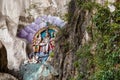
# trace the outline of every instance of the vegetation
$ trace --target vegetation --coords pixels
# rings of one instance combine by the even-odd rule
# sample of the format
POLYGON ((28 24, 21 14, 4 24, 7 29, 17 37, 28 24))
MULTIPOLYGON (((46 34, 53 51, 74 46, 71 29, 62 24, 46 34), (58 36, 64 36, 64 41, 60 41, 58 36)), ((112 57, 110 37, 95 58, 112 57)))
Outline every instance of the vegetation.
MULTIPOLYGON (((77 4, 81 6, 79 7, 82 7, 90 11, 93 11, 93 7, 95 12, 96 10, 96 12, 92 18, 92 23, 90 27, 88 27, 88 32, 92 33, 93 40, 90 41, 89 44, 86 44, 82 46, 83 47, 79 49, 76 54, 78 60, 74 62, 74 66, 75 66, 78 68, 79 74, 77 78, 74 80, 120 80, 120 45, 120 10, 120 5, 119 3, 115 3, 113 4, 116 8, 114 12, 110 12, 109 8, 108 8, 107 4, 103 6, 95 4, 94 4, 91 2, 87 3, 79 3, 77 4), (90 28, 91 27, 93 28, 90 28)), ((77 0, 78 2, 81 0, 77 0)))
POLYGON ((49 56, 52 58, 54 57, 54 52, 51 52, 49 56))

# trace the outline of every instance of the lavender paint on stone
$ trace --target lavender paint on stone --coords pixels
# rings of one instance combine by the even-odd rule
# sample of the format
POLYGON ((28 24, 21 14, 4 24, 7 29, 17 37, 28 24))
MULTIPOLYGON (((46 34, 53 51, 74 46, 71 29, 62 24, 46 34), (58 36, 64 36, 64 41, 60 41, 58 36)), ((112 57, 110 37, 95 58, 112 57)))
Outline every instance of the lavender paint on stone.
POLYGON ((24 38, 29 34, 23 29, 18 33, 18 35, 19 37, 24 38))
POLYGON ((55 26, 62 28, 64 25, 65 27, 66 22, 65 24, 64 20, 61 20, 59 17, 48 15, 49 16, 45 15, 44 16, 38 17, 34 22, 27 26, 19 32, 18 36, 22 38, 25 38, 26 39, 31 43, 34 36, 37 31, 44 27, 48 27, 47 24, 47 22, 52 25, 55 26))

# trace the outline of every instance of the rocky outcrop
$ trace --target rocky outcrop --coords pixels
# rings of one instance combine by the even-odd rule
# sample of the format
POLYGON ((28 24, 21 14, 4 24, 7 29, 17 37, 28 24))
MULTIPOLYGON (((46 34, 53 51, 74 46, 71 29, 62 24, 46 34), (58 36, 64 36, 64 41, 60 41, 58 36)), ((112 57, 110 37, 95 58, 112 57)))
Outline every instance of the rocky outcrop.
MULTIPOLYGON (((83 44, 89 41, 90 40, 90 36, 86 30, 87 26, 89 26, 91 19, 92 14, 93 16, 92 12, 86 10, 81 7, 75 6, 78 4, 77 1, 71 0, 71 5, 69 7, 69 11, 70 9, 69 14, 72 10, 72 12, 69 16, 70 18, 68 23, 66 27, 62 30, 58 34, 56 42, 55 55, 53 60, 52 61, 52 65, 57 69, 59 73, 59 77, 55 78, 54 76, 53 80, 67 80, 71 79, 76 78, 78 72, 74 64, 75 61, 77 61, 77 58, 76 53, 79 48, 81 48, 82 44, 83 44)), ((86 66, 87 60, 85 59, 83 59, 83 63, 82 63, 81 67, 79 67, 80 69, 84 71, 86 70, 86 66)), ((102 4, 105 3, 106 0, 95 0, 98 2, 102 4)), ((90 1, 88 0, 85 0, 83 1, 80 2, 86 3, 90 1)), ((83 80, 87 80, 85 77, 83 80)))
POLYGON ((62 1, 56 0, 43 0, 45 1, 39 0, 32 0, 30 6, 28 10, 27 8, 27 12, 32 15, 35 17, 33 18, 39 17, 37 16, 46 15, 44 14, 49 15, 59 16, 63 16, 67 13, 68 3, 71 1, 69 0, 60 0, 62 1))
MULTIPOLYGON (((19 70, 20 65, 27 59, 26 52, 26 41, 17 37, 16 35, 19 28, 23 28, 26 25, 30 24, 35 18, 44 14, 48 14, 62 16, 67 12, 67 8, 66 4, 70 1, 68 0, 61 0, 64 2, 59 2, 59 0, 22 0, 18 1, 14 0, 10 0, 9 2, 6 0, 1 0, 0 3, 0 42, 2 43, 2 47, 0 49, 0 71, 6 72, 4 71, 8 69, 13 70, 19 70), (22 27, 17 25, 22 25, 22 27)), ((29 53, 31 49, 29 48, 27 48, 27 52, 29 53)), ((29 46, 28 44, 27 46, 29 46)))
MULTIPOLYGON (((35 18, 44 14, 46 15, 48 14, 60 16, 65 16, 63 15, 67 12, 67 8, 66 4, 69 3, 69 0, 61 0, 64 2, 59 2, 59 0, 22 0, 18 1, 14 0, 10 0, 9 2, 6 0, 1 0, 0 3, 0 41, 2 45, 0 49, 0 71, 6 72, 8 71, 4 71, 8 69, 17 71, 22 63, 27 59, 26 50, 26 41, 17 37, 16 35, 18 30, 21 28, 21 29, 26 25, 30 24, 35 18), (21 25, 22 23, 22 27, 20 26, 21 27, 17 26, 20 24, 21 25)), ((27 48, 27 52, 29 53, 30 48, 27 48)), ((29 46, 28 44, 27 46, 29 46)))
POLYGON ((70 19, 69 23, 66 27, 66 28, 62 30, 62 31, 58 33, 58 36, 56 42, 55 54, 52 64, 53 62, 53 66, 57 69, 59 73, 59 77, 58 78, 54 78, 54 80, 68 80, 72 78, 75 78, 77 74, 77 71, 74 65, 74 61, 77 60, 76 55, 75 56, 76 51, 80 48, 83 41, 88 41, 89 39, 88 33, 87 33, 85 29, 86 29, 86 25, 87 27, 91 18, 91 13, 86 10, 85 10, 76 6, 77 2, 73 0, 72 1, 72 2, 70 6, 70 11, 73 11, 73 14, 70 14, 70 19), (71 6, 75 8, 74 10, 71 10, 71 6))
MULTIPOLYGON (((12 0, 8 2, 7 0, 1 0, 0 3, 0 40, 1 42, 4 46, 6 50, 7 54, 7 60, 8 64, 7 65, 9 69, 19 70, 19 67, 22 61, 26 59, 26 54, 25 50, 26 46, 25 41, 22 40, 16 37, 17 29, 18 29, 17 25, 18 27, 19 17, 20 15, 25 8, 27 8, 26 2, 24 0, 18 1, 12 0)), ((2 53, 0 54, 4 55, 6 54, 2 53)), ((28 4, 29 2, 27 0, 26 0, 27 2, 28 4)))
MULTIPOLYGON (((25 53, 26 46, 25 41, 22 40, 14 36, 15 35, 14 30, 14 28, 11 28, 16 24, 10 19, 8 19, 10 18, 1 14, 0 15, 0 40, 5 47, 5 48, 7 52, 7 58, 8 64, 7 64, 9 69, 12 69, 19 70, 19 67, 22 61, 24 61, 26 58, 26 51, 25 53)), ((3 54, 5 53, 0 53, 3 54)))

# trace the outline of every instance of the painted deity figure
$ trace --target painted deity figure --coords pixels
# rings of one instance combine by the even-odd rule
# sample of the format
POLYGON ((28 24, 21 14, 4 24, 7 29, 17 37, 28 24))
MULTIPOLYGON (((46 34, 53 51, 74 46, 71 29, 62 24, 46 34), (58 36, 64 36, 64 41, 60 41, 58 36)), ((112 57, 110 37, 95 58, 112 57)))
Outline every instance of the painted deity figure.
POLYGON ((50 50, 53 50, 55 46, 55 33, 53 32, 51 33, 50 46, 50 50))
POLYGON ((35 53, 39 52, 39 45, 41 40, 41 36, 39 35, 37 35, 34 40, 33 45, 33 49, 35 53))
POLYGON ((41 48, 42 52, 46 53, 50 53, 48 52, 54 48, 54 35, 52 38, 50 35, 48 31, 48 30, 44 33, 46 34, 41 43, 40 42, 40 46, 43 46, 41 48))
POLYGON ((47 30, 45 33, 46 34, 44 38, 43 37, 43 41, 42 39, 40 43, 39 42, 40 50, 38 54, 37 52, 38 60, 38 61, 42 61, 42 62, 46 60, 48 58, 49 52, 49 48, 50 36, 47 30))
POLYGON ((45 61, 48 57, 49 55, 53 50, 55 46, 55 42, 54 44, 55 40, 55 36, 54 32, 50 32, 52 33, 50 34, 47 29, 45 32, 45 37, 43 37, 43 39, 41 35, 43 34, 39 34, 39 38, 38 35, 35 40, 35 43, 34 43, 36 47, 35 46, 35 51, 33 52, 37 53, 37 58, 36 59, 41 62, 41 61, 45 61), (37 50, 36 51, 36 49, 37 49, 37 50))
POLYGON ((43 49, 44 49, 44 52, 47 53, 49 52, 49 45, 50 39, 50 35, 48 31, 46 31, 46 35, 43 40, 43 44, 44 42, 46 44, 43 49))

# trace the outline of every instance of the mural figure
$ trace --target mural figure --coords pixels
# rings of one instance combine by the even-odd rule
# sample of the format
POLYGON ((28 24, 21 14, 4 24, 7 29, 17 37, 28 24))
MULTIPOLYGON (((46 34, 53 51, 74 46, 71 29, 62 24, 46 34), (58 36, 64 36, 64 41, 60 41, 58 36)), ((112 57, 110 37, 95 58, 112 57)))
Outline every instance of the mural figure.
POLYGON ((51 34, 51 38, 50 42, 51 46, 51 49, 54 50, 55 44, 55 32, 52 32, 51 34))
POLYGON ((38 33, 37 35, 34 39, 33 44, 33 49, 35 53, 39 52, 39 46, 41 39, 41 37, 38 33))
POLYGON ((40 32, 38 31, 35 35, 33 41, 33 51, 35 52, 31 53, 35 55, 31 57, 30 60, 32 62, 42 62, 46 61, 49 56, 50 53, 54 50, 55 44, 55 35, 56 31, 53 29, 46 28, 46 29, 40 32))

